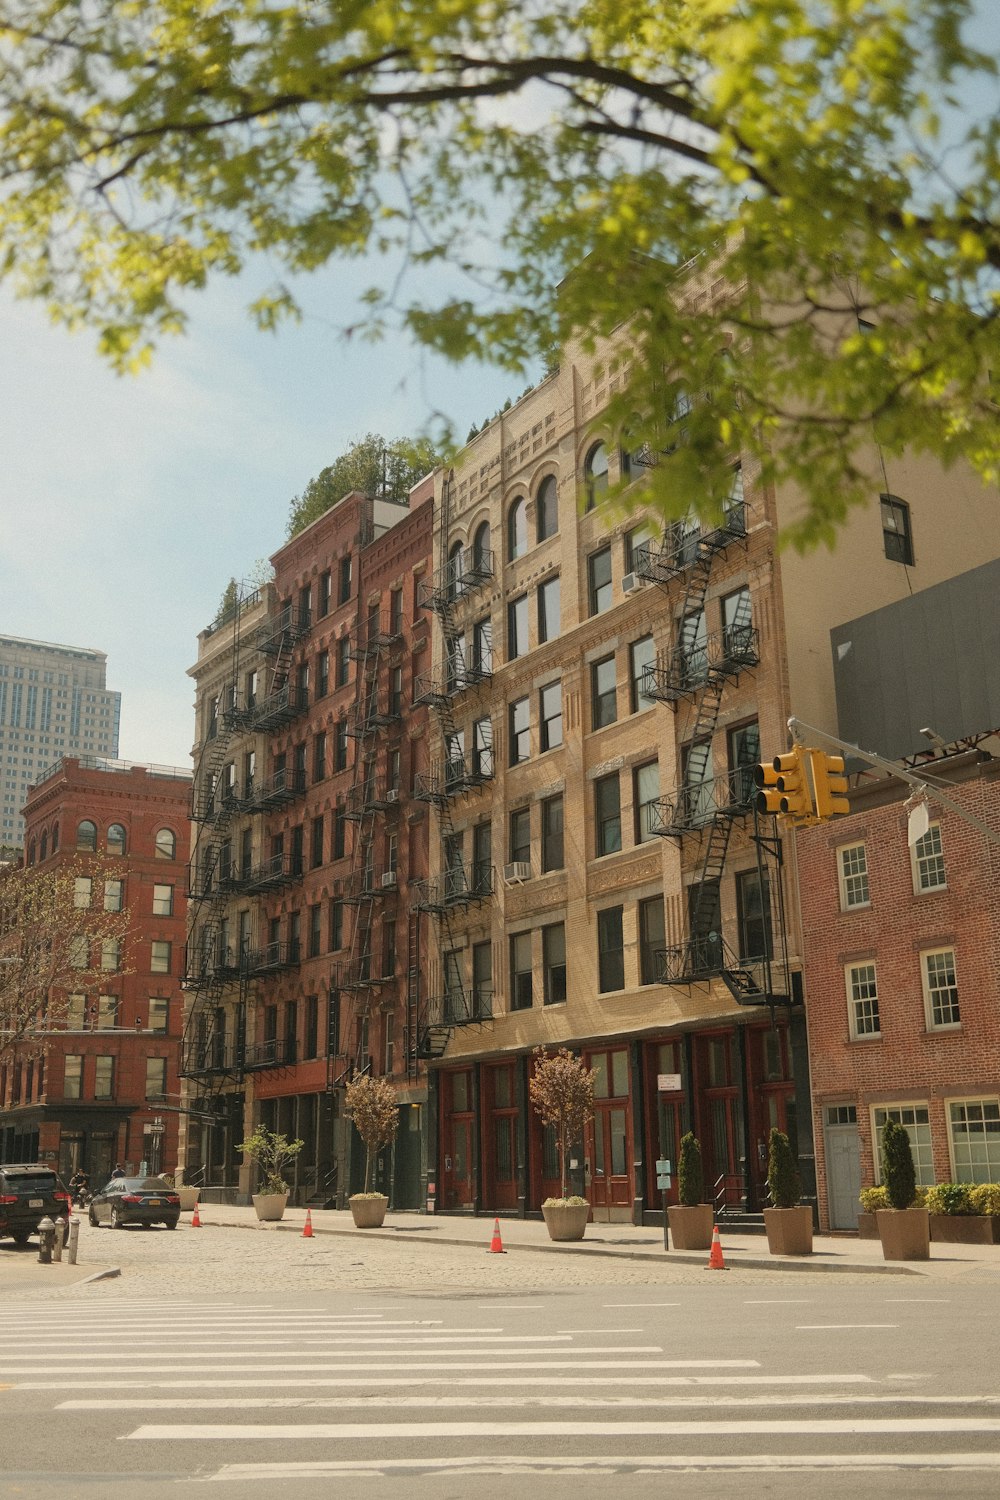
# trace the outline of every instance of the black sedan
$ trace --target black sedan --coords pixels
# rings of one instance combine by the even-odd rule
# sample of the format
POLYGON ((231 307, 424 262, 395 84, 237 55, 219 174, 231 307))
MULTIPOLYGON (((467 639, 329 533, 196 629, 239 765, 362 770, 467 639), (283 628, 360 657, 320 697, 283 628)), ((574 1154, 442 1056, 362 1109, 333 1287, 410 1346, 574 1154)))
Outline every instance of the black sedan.
POLYGON ((180 1200, 173 1188, 163 1177, 115 1177, 92 1197, 89 1209, 89 1223, 95 1227, 108 1222, 112 1228, 122 1228, 129 1224, 137 1224, 147 1227, 158 1222, 172 1230, 176 1228, 180 1212, 180 1200))

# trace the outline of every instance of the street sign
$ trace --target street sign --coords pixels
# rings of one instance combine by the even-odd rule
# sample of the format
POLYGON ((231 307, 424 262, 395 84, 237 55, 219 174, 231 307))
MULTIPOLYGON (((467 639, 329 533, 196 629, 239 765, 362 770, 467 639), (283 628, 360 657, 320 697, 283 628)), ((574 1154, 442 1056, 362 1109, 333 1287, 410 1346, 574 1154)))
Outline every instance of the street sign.
POLYGON ((680 1074, 671 1073, 657 1075, 657 1088, 658 1092, 672 1092, 681 1090, 682 1086, 682 1078, 680 1074))
POLYGON ((672 1171, 671 1161, 668 1159, 657 1159, 656 1164, 656 1171, 658 1175, 670 1175, 672 1171))

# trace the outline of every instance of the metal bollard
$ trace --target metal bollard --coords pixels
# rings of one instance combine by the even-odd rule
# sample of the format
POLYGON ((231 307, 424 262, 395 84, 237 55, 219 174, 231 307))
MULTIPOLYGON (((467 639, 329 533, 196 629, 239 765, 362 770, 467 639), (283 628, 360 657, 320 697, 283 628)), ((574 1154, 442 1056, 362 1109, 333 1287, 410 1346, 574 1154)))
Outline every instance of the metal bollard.
POLYGON ((78 1241, 81 1221, 79 1214, 73 1213, 70 1218, 70 1225, 67 1249, 67 1260, 69 1264, 75 1265, 77 1261, 78 1241))
POLYGON ((55 1225, 50 1217, 46 1216, 40 1222, 38 1226, 39 1243, 38 1262, 42 1264, 51 1264, 55 1231, 55 1225))
POLYGON ((58 1216, 55 1222, 55 1230, 53 1242, 53 1254, 52 1258, 54 1263, 61 1263, 67 1222, 64 1217, 58 1216))

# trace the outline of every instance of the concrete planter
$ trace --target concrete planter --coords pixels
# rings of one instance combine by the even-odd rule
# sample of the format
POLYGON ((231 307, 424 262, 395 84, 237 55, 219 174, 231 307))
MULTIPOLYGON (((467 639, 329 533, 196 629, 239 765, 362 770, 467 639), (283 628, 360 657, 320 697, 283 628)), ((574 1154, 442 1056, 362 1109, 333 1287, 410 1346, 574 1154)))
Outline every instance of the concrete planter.
POLYGON ((812 1210, 809 1205, 798 1205, 790 1208, 766 1208, 763 1212, 770 1254, 779 1255, 805 1255, 813 1253, 813 1225, 812 1210))
POLYGON ((551 1241, 577 1241, 584 1237, 590 1209, 589 1203, 576 1204, 555 1201, 542 1204, 541 1210, 551 1241))
POLYGON ((859 1239, 878 1239, 879 1235, 875 1212, 860 1211, 858 1215, 858 1221, 857 1226, 859 1239))
POLYGON ((200 1188, 185 1186, 179 1186, 174 1189, 180 1199, 180 1212, 192 1212, 199 1199, 200 1188))
POLYGON ((930 1219, 930 1242, 978 1244, 1000 1244, 1000 1215, 947 1215, 931 1214, 930 1219))
POLYGON ((930 1231, 928 1210, 920 1208, 913 1208, 905 1210, 883 1209, 875 1212, 885 1261, 925 1260, 929 1258, 930 1231))
POLYGON ((252 1194, 252 1201, 259 1221, 272 1222, 281 1220, 287 1203, 288 1193, 280 1194, 252 1194))
POLYGON ((355 1226, 360 1229, 382 1227, 388 1206, 388 1197, 381 1195, 354 1195, 348 1200, 355 1226))
POLYGON ((668 1222, 672 1245, 676 1250, 710 1250, 712 1244, 714 1223, 714 1205, 704 1203, 692 1206, 668 1206, 668 1222))

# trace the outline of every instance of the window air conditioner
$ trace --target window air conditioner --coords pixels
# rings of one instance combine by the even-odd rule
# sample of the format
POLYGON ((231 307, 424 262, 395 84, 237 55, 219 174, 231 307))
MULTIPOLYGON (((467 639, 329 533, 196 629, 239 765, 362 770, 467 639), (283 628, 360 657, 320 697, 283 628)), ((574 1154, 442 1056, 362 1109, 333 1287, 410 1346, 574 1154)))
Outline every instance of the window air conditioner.
POLYGON ((389 871, 382 874, 381 879, 381 885, 383 889, 395 887, 397 882, 396 871, 389 871))
POLYGON ((531 867, 528 861, 517 861, 504 865, 504 880, 508 883, 520 883, 531 879, 531 867))
POLYGON ((630 572, 623 575, 622 582, 622 589, 624 593, 628 594, 642 587, 645 581, 640 575, 634 572, 630 572))
POLYGON ((398 802, 399 798, 399 788, 389 788, 385 794, 385 802, 389 804, 398 802))

